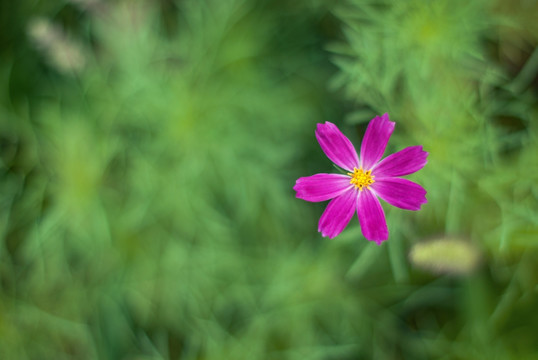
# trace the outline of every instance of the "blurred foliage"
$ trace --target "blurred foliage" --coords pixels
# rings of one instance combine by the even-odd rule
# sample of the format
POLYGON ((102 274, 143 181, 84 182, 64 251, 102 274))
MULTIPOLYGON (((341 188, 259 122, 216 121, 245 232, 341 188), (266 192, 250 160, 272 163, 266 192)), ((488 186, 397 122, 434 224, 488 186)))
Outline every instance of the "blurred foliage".
POLYGON ((177 0, 145 1, 58 0, 46 1, 0 1, 0 349, 0 359, 366 359, 536 359, 538 255, 537 91, 538 55, 537 1, 519 1, 393 1, 177 0), (419 213, 386 208, 391 238, 381 247, 362 239, 356 218, 336 240, 321 239, 316 224, 325 204, 312 205, 296 200, 292 188, 296 177, 333 170, 314 139, 315 123, 335 121, 357 145, 369 119, 386 111, 398 125, 386 153, 421 143, 430 154, 427 168, 410 177, 426 187, 429 202, 419 213), (436 243, 426 240, 433 236, 447 239, 436 243))

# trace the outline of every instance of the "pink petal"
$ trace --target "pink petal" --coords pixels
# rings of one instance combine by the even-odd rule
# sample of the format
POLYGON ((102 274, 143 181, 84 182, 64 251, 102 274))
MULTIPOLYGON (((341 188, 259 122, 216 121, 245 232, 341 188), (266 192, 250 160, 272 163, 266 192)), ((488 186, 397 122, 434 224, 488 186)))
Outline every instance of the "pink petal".
POLYGON ((326 237, 333 238, 340 234, 349 222, 356 208, 357 189, 351 189, 350 190, 337 197, 330 201, 320 219, 318 227, 318 231, 322 233, 322 236, 326 237))
POLYGON ((367 190, 361 191, 357 201, 357 212, 362 233, 367 240, 374 241, 379 245, 383 241, 388 239, 389 234, 385 218, 384 212, 378 199, 371 191, 367 190))
POLYGON ((374 166, 373 175, 377 177, 390 177, 407 175, 415 172, 423 168, 427 162, 428 153, 423 150, 422 146, 411 146, 404 149, 387 157, 374 166))
POLYGON ((365 133, 361 146, 361 164, 363 169, 368 170, 372 168, 382 157, 389 139, 395 127, 395 123, 390 121, 387 113, 386 113, 380 117, 378 116, 371 120, 365 133))
POLYGON ((293 189, 297 192, 295 197, 312 202, 316 202, 328 200, 336 197, 340 195, 345 191, 353 186, 350 182, 350 177, 345 175, 335 174, 317 174, 312 176, 299 178, 296 183, 293 189))
POLYGON ((406 179, 396 178, 383 178, 375 181, 370 187, 383 200, 392 205, 403 209, 412 210, 419 210, 422 204, 427 203, 427 200, 425 196, 427 192, 423 187, 413 182, 406 179))
POLYGON ((344 135, 340 131, 335 125, 327 121, 325 124, 317 124, 316 137, 322 149, 329 159, 342 168, 351 172, 353 171, 354 167, 358 167, 359 161, 356 151, 349 139, 344 135))

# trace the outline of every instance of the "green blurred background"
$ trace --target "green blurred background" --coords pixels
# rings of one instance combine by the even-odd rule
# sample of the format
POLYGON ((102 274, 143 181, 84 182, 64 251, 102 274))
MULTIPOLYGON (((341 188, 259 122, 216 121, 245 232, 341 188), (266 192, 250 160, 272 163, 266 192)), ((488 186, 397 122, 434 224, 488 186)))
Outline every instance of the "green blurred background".
POLYGON ((529 0, 409 0, 399 1, 349 0, 164 0, 154 1, 54 0, 0 1, 0 359, 343 359, 538 359, 538 101, 538 1, 529 0), (417 213, 384 206, 391 235, 380 247, 362 237, 356 216, 337 239, 323 239, 315 230, 324 205, 297 200, 292 189, 297 177, 334 170, 314 138, 315 123, 333 121, 358 147, 368 120, 386 111, 397 125, 386 153, 421 143, 430 154, 426 168, 409 177, 426 187, 429 202, 417 213))

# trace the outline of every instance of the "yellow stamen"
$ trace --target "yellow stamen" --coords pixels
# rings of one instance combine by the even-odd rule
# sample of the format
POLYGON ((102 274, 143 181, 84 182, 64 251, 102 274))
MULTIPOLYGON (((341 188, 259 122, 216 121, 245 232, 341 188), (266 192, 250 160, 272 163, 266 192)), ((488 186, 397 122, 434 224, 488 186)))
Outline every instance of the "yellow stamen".
POLYGON ((356 169, 358 168, 354 168, 354 172, 352 173, 348 173, 349 176, 351 176, 350 184, 352 184, 356 186, 361 192, 365 186, 368 190, 368 186, 374 183, 374 179, 373 181, 374 176, 371 175, 371 170, 365 171, 364 172, 362 168, 356 169))

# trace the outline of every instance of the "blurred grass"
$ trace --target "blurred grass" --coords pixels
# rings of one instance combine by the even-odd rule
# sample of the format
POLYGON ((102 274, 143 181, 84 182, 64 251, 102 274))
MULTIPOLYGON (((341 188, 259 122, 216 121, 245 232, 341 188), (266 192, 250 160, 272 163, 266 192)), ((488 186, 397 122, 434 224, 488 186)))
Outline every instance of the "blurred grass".
POLYGON ((534 2, 484 1, 306 1, 226 0, 139 2, 70 1, 0 2, 0 231, 0 359, 408 359, 536 359, 538 245, 537 164, 536 48, 538 33, 532 13, 538 11, 534 2), (314 139, 315 123, 333 121, 358 145, 368 119, 386 111, 398 123, 386 153, 420 143, 430 154, 426 168, 412 177, 427 189, 429 203, 416 213, 386 207, 391 239, 380 247, 363 239, 355 218, 342 235, 330 241, 315 232, 324 205, 295 200, 292 188, 296 177, 333 170, 314 139), (449 260, 461 250, 482 260, 469 268, 449 260), (444 238, 441 252, 426 240, 444 238), (448 276, 432 270, 442 265, 453 270, 448 276))

